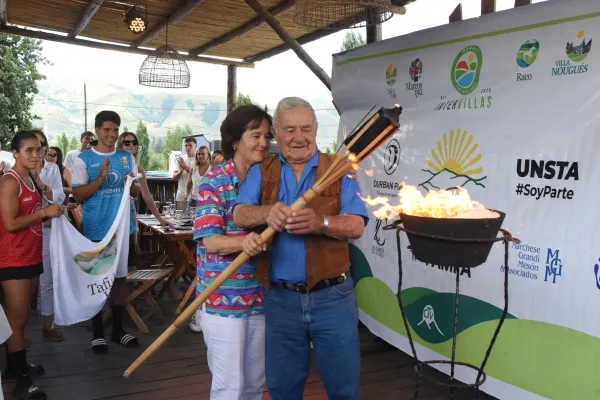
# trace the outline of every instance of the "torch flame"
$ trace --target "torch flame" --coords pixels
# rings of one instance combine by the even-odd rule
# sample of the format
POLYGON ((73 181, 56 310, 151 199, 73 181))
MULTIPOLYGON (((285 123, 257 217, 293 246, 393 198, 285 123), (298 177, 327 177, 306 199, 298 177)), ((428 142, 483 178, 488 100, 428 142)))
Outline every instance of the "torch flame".
POLYGON ((366 170, 364 171, 367 176, 371 177, 375 174, 374 173, 373 169, 368 169, 370 170, 366 170))
POLYGON ((354 163, 357 161, 357 158, 355 154, 353 153, 349 153, 348 158, 348 160, 354 163))
POLYGON ((375 217, 379 219, 387 218, 390 219, 395 219, 400 213, 408 215, 437 218, 497 218, 499 214, 488 210, 481 204, 475 201, 471 200, 469 193, 465 188, 459 187, 455 190, 447 190, 429 191, 425 196, 414 186, 403 184, 399 193, 400 205, 389 204, 390 198, 380 197, 372 199, 370 197, 362 198, 369 206, 381 206, 374 213, 375 217))

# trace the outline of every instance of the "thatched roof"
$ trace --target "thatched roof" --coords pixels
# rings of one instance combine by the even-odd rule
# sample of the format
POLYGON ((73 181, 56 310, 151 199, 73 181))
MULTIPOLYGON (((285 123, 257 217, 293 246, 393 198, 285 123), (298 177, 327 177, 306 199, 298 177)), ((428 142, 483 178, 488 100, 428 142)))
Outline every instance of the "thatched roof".
MULTIPOLYGON (((250 63, 264 59, 289 49, 270 26, 265 23, 244 0, 118 0, 0 0, 0 31, 16 33, 18 28, 45 30, 71 35, 57 41, 86 45, 85 39, 100 40, 112 44, 127 45, 141 53, 144 48, 157 48, 165 44, 165 24, 169 20, 168 39, 169 45, 181 52, 196 56, 211 56, 241 60, 250 63), (136 2, 148 7, 149 30, 136 36, 126 28, 123 17, 126 6, 136 2)), ((288 32, 302 44, 321 38, 336 31, 305 28, 293 22, 295 0, 260 0, 260 4, 271 12, 288 32)), ((413 0, 394 0, 394 4, 401 6, 413 0)))

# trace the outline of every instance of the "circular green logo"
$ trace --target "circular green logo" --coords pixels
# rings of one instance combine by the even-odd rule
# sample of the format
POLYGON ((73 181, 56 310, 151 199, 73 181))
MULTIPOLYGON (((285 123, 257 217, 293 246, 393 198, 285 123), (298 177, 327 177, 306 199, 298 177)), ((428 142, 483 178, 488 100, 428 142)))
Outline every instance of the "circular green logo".
POLYGON ((582 62, 587 56, 591 50, 592 45, 592 41, 590 38, 586 43, 585 32, 581 30, 577 35, 577 40, 574 42, 567 42, 566 49, 566 53, 568 57, 571 61, 578 62, 582 62))
POLYGON ((386 72, 386 80, 387 84, 391 87, 396 83, 397 73, 397 68, 392 64, 391 64, 387 67, 386 72))
POLYGON ((472 45, 460 51, 456 57, 452 65, 451 76, 451 80, 453 85, 458 92, 463 95, 466 95, 474 91, 478 86, 483 59, 481 50, 478 46, 472 45))
POLYGON ((520 48, 517 55, 517 62, 518 66, 522 68, 526 68, 533 64, 537 57, 539 52, 540 46, 538 41, 534 39, 530 40, 527 40, 520 48))

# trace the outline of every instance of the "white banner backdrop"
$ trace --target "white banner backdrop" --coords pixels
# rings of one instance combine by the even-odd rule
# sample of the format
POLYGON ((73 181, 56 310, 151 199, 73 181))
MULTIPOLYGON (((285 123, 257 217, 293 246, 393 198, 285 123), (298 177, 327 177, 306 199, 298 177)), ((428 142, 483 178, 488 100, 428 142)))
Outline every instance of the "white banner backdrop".
POLYGON ((58 325, 71 325, 91 319, 102 309, 110 293, 118 268, 126 268, 127 264, 129 245, 130 211, 131 213, 129 190, 135 178, 128 175, 118 213, 114 222, 103 240, 97 243, 89 240, 80 233, 69 221, 64 215, 58 218, 53 219, 50 241, 50 253, 53 267, 54 303, 55 320, 58 325))
MULTIPOLYGON (((596 146, 600 144, 600 50, 592 46, 592 38, 600 38, 600 2, 593 0, 557 0, 497 13, 392 39, 334 56, 333 86, 334 102, 343 111, 339 133, 340 141, 373 105, 391 107, 397 102, 404 107, 399 133, 365 162, 357 174, 364 195, 388 197, 394 204, 402 181, 426 190, 464 186, 474 200, 507 213, 503 226, 523 243, 510 245, 509 313, 486 369, 489 378, 482 389, 500 398, 598 399, 600 383, 596 375, 600 353, 600 323, 595 305, 600 299, 600 237, 595 228, 600 216, 596 202, 600 177, 600 162, 596 161, 596 146)), ((398 269, 395 233, 381 229, 390 222, 372 219, 362 238, 351 246, 352 264, 362 321, 376 334, 405 351, 410 352, 398 304, 398 269)), ((405 234, 401 235, 405 279, 401 293, 420 359, 450 357, 454 298, 454 271, 413 261, 405 234)), ((485 265, 461 272, 461 301, 457 355, 458 360, 480 365, 504 307, 503 282, 504 261, 502 244, 495 245, 485 265)), ((475 374, 459 369, 458 378, 472 382, 475 374)))

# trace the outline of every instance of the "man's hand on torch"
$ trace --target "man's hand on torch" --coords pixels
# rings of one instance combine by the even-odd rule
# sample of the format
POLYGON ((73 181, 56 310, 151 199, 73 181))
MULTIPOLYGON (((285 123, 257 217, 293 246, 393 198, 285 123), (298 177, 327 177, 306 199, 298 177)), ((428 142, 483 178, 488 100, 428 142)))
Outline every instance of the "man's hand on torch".
POLYGON ((242 245, 243 251, 250 256, 255 256, 267 250, 267 245, 263 242, 262 238, 258 233, 254 232, 250 232, 249 234, 245 236, 242 245))
POLYGON ((291 208, 280 202, 278 202, 272 206, 267 216, 266 221, 269 226, 278 232, 283 232, 286 228, 287 220, 291 217, 292 213, 291 208))
POLYGON ((296 235, 300 235, 317 234, 323 229, 323 215, 318 216, 312 208, 305 208, 301 210, 293 212, 286 222, 285 228, 288 233, 296 235))

